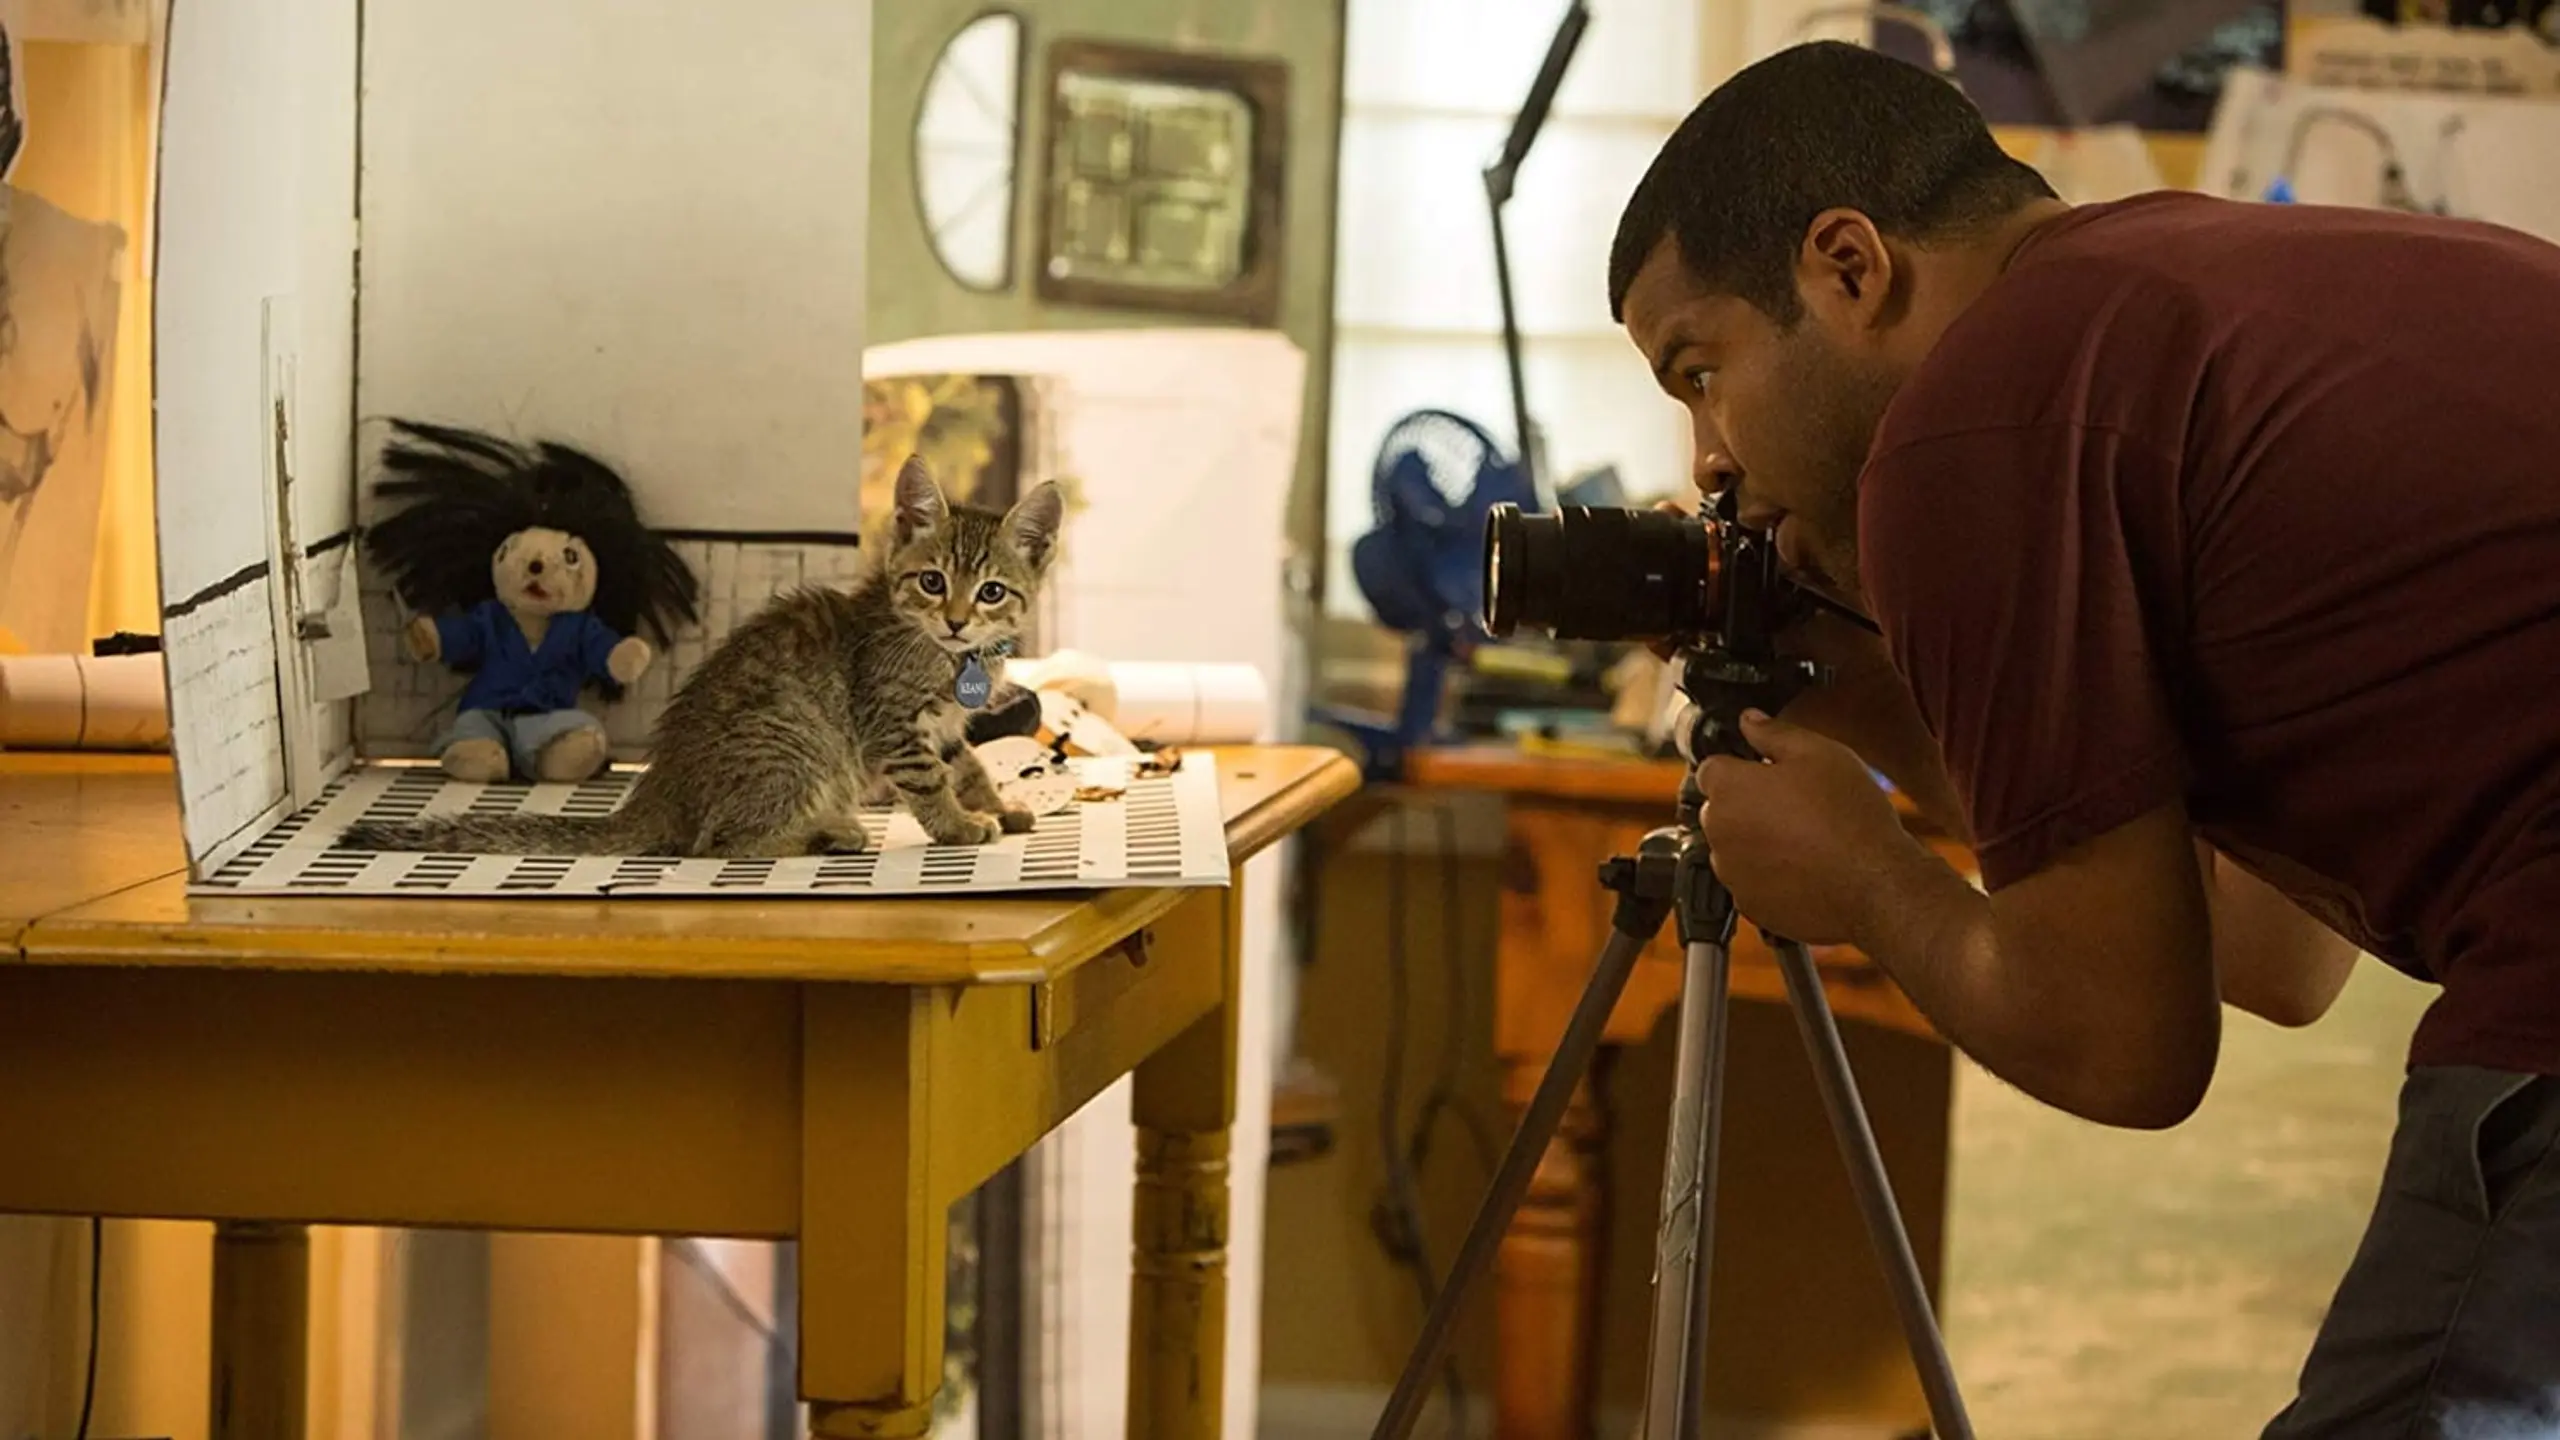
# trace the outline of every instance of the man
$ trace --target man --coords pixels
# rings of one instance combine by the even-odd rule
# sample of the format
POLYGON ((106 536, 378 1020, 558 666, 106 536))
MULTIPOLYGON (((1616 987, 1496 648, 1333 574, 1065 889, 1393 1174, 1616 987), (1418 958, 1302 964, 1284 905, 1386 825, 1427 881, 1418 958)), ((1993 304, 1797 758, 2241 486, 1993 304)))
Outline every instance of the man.
POLYGON ((2430 1437, 2481 1412, 2560 1426, 2560 447, 2560 248, 2486 224, 2164 194, 2075 209, 1997 147, 1974 108, 1936 77, 1851 45, 1810 45, 1750 67, 1706 98, 1665 146, 1627 205, 1611 258, 1611 304, 1663 387, 1693 415, 1700 488, 1736 488, 1744 520, 1771 527, 1791 568, 1876 618, 1882 642, 1824 620, 1793 639, 1840 668, 1840 682, 1746 728, 1766 763, 1713 759, 1703 771, 1715 864, 1751 921, 1813 943, 1852 942, 1884 966, 1944 1035, 1995 1074, 2047 1103, 2114 1126, 2169 1127, 2194 1110, 2214 1071, 2222 1000, 2290 1025, 2325 1010, 2359 949, 2442 988, 2413 1040, 2397 1135, 2371 1223, 2272 1437, 2430 1437), (1975 847, 1978 890, 1906 836, 1861 757, 1975 847))

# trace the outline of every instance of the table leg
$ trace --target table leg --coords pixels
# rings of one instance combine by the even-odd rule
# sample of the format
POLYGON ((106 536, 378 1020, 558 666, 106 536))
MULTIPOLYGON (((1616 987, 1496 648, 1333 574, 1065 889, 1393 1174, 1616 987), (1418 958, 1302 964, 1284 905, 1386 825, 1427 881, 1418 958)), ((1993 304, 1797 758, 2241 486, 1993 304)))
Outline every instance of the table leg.
MULTIPOLYGON (((1596 1075, 1576 1089, 1556 1138, 1551 1142, 1502 1241, 1497 1260, 1496 1440, 1590 1440, 1594 1423, 1601 1228, 1606 1199, 1601 1150, 1606 1128, 1596 1075)), ((1545 1061, 1513 1060, 1506 1071, 1506 1097, 1516 1122, 1545 1071, 1545 1061)))
POLYGON ((309 1234, 303 1225, 222 1221, 215 1230, 212 1312, 211 1440, 300 1440, 306 1432, 309 1234))
POLYGON ((797 1255, 800 1308, 800 1392, 810 1405, 812 1434, 825 1440, 916 1440, 929 1432, 944 1359, 948 1202, 939 1199, 930 1169, 929 1088, 932 1009, 949 1001, 937 992, 845 985, 812 985, 804 992, 802 1218, 797 1255))
POLYGON ((1198 891, 1157 926, 1153 963, 1221 966, 1226 1000, 1137 1070, 1132 1115, 1138 1128, 1127 1434, 1130 1440, 1216 1440, 1222 1429, 1226 1321, 1230 1130, 1236 1113, 1236 1044, 1241 952, 1239 872, 1227 891, 1198 891))

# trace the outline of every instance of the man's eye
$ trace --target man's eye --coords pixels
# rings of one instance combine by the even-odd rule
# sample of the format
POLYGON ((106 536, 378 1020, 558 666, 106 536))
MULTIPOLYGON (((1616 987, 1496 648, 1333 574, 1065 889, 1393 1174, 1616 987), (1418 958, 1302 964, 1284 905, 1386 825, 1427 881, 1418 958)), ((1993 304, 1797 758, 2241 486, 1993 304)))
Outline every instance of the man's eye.
POLYGON ((571 567, 578 567, 582 562, 581 553, 574 547, 565 550, 563 556, 565 564, 571 567))
POLYGON ((1684 373, 1683 378, 1694 393, 1702 395, 1706 393, 1711 372, 1704 369, 1693 369, 1684 373))

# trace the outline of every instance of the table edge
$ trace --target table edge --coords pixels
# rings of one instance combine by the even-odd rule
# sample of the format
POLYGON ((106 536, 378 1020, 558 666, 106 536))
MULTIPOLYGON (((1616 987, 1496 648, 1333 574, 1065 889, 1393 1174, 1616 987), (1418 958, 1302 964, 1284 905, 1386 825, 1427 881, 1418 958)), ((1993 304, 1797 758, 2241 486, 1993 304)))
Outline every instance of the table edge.
MULTIPOLYGON (((582 938, 574 935, 504 936, 475 947, 469 931, 366 936, 300 930, 284 922, 207 926, 86 921, 75 913, 145 886, 187 883, 184 868, 144 879, 25 922, 0 942, 0 963, 115 968, 187 967, 239 970, 676 981, 691 979, 914 986, 1028 984, 1054 980, 1165 914, 1200 887, 1141 886, 1081 892, 1083 900, 1028 937, 993 942, 887 941, 860 976, 812 962, 812 948, 824 938, 783 936, 582 938), (682 969, 634 967, 635 954, 662 961, 679 953, 688 960, 682 969)), ((1286 751, 1314 759, 1306 775, 1229 819, 1230 886, 1245 862, 1316 820, 1361 787, 1359 768, 1340 752, 1318 745, 1267 745, 1224 749, 1286 751)), ((1011 894, 988 899, 1023 900, 1039 895, 1011 894)))

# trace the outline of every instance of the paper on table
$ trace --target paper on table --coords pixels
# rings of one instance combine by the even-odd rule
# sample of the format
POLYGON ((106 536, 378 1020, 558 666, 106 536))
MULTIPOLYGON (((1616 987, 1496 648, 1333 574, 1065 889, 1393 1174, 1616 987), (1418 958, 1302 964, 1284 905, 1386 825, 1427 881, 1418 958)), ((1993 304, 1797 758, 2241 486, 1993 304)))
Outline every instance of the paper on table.
POLYGON ((165 748, 170 737, 163 662, 156 653, 100 657, 54 654, 0 657, 0 749, 97 750, 144 750, 165 748))

